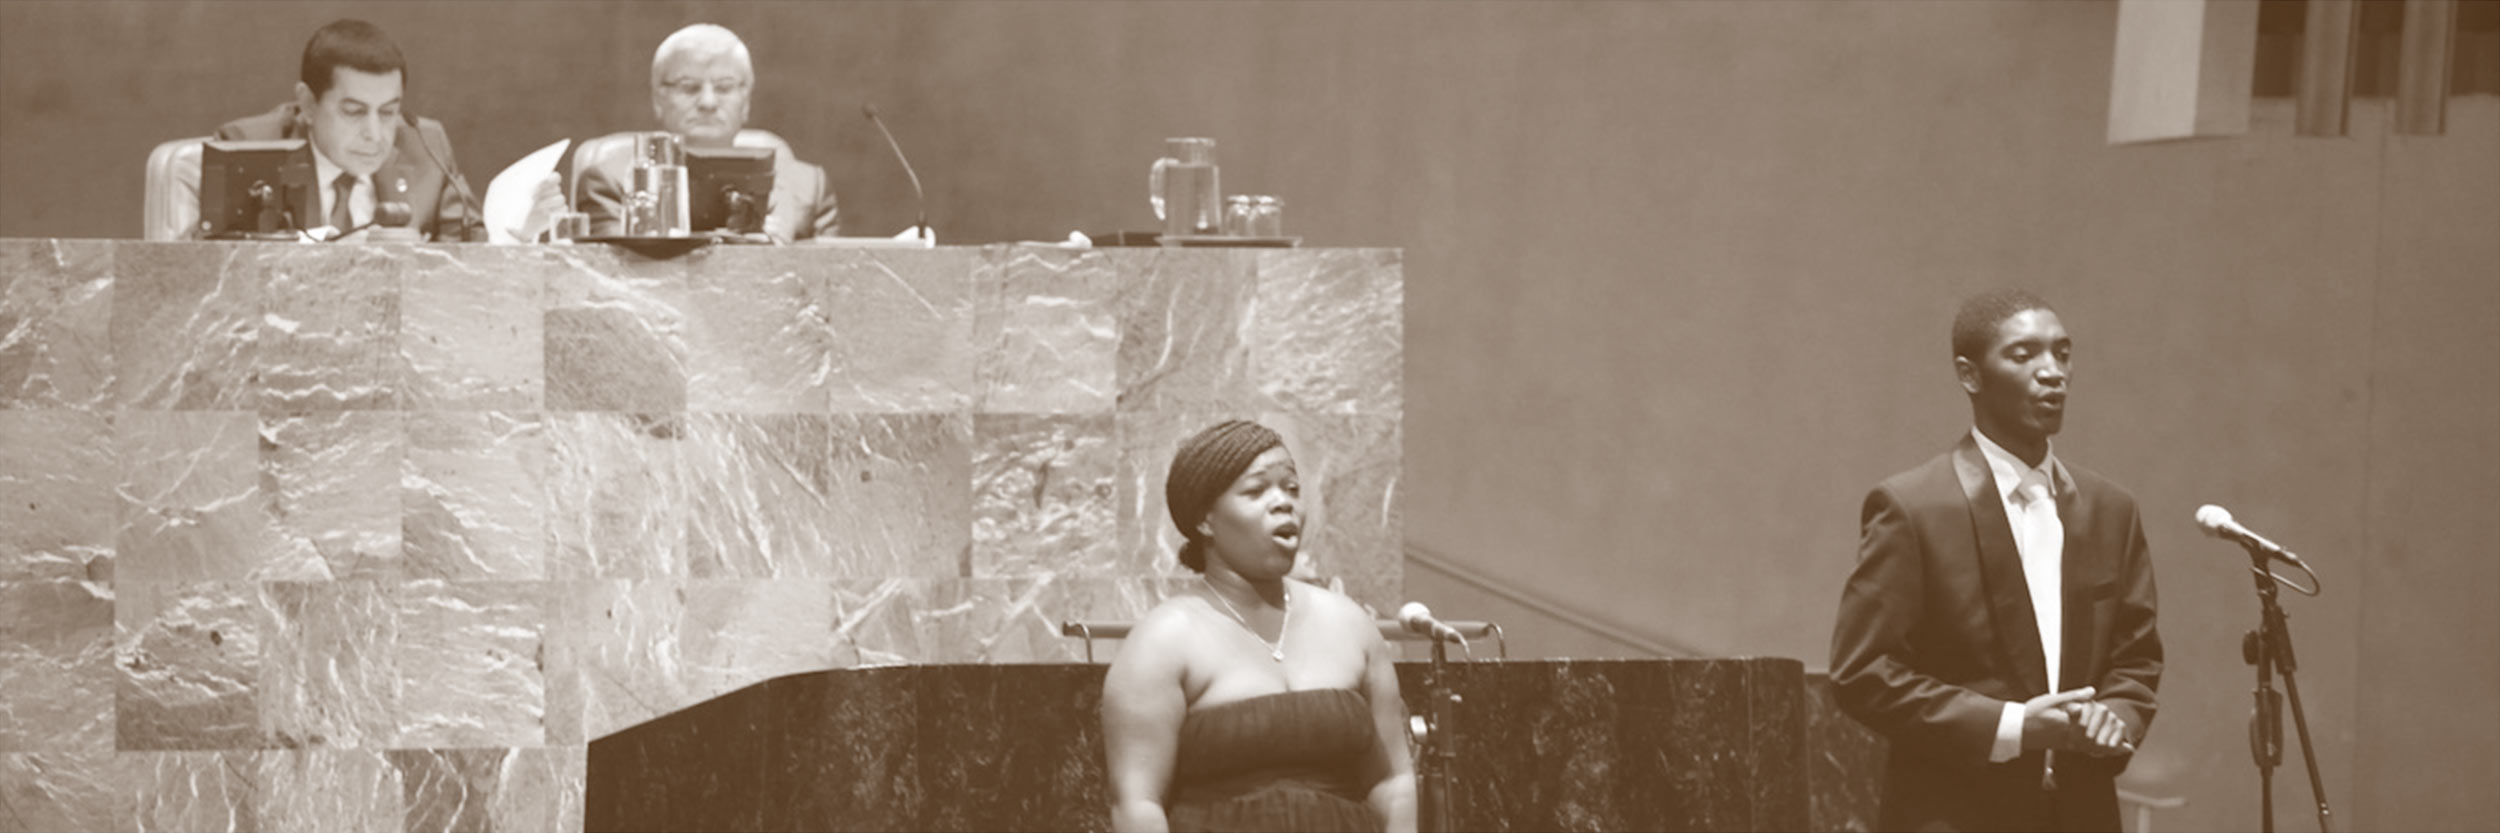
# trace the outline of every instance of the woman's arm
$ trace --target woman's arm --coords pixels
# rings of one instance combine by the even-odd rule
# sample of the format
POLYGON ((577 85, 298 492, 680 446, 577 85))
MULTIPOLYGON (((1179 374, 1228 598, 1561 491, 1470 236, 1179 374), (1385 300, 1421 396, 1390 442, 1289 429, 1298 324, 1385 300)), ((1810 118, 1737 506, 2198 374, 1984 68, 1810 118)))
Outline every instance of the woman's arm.
POLYGON ((1368 614, 1356 607, 1353 618, 1365 640, 1364 694, 1371 706, 1378 739, 1375 760, 1371 769, 1376 778, 1367 798, 1387 833, 1412 833, 1418 829, 1416 814, 1416 786, 1407 732, 1407 714, 1401 695, 1395 668, 1396 653, 1380 635, 1368 614))
POLYGON ((1183 652, 1177 620, 1150 613, 1132 632, 1108 669, 1103 687, 1101 715, 1112 800, 1112 829, 1126 833, 1161 833, 1169 828, 1162 801, 1170 782, 1179 729, 1187 707, 1182 684, 1183 652))

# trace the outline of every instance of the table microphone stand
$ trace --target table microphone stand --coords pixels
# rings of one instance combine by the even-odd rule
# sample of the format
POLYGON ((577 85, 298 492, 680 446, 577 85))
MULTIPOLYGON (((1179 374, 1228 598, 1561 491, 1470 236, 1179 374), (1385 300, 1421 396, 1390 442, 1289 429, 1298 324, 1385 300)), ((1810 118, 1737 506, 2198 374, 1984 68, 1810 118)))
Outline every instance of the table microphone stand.
MULTIPOLYGON (((2250 725, 2250 741, 2261 784, 2262 829, 2267 833, 2274 832, 2273 793, 2273 769, 2281 763, 2283 697, 2272 687, 2274 672, 2280 670, 2297 730, 2314 799, 2321 833, 2332 833, 2330 813, 2295 677, 2296 663, 2286 616, 2277 601, 2278 585, 2291 583, 2267 569, 2268 552, 2248 545, 2256 592, 2261 603, 2261 621, 2258 629, 2244 635, 2243 659, 2256 668, 2255 708, 2250 725)), ((2311 596, 2318 594, 2318 577, 2303 563, 2293 560, 2309 577, 2310 586, 2305 589, 2293 584, 2294 589, 2311 596)))

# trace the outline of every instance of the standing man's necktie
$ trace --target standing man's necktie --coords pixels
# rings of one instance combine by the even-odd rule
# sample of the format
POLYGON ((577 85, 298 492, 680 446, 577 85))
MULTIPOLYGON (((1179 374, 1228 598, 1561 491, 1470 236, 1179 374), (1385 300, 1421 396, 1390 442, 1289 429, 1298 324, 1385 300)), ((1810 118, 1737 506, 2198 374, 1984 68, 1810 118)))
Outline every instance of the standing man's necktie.
POLYGON ((2063 636, 2062 565, 2064 531, 2048 482, 2036 476, 2027 478, 2016 492, 2025 500, 2017 531, 2022 537, 2020 547, 2026 572, 2037 571, 2049 579, 2029 582, 2039 632, 2049 692, 2060 691, 2067 681, 2061 680, 2063 636))
MULTIPOLYGON (((2026 477, 2016 493, 2024 499, 2017 530, 2026 571, 2040 571, 2049 576, 2062 576, 2063 525, 2056 513, 2053 495, 2044 477, 2034 474, 2026 477)), ((2049 692, 2058 692, 2066 681, 2060 679, 2063 633, 2062 587, 2053 589, 2045 582, 2030 582, 2037 624, 2043 640, 2042 647, 2049 692)), ((2041 788, 2050 791, 2057 789, 2055 773, 2055 750, 2044 753, 2041 788)))

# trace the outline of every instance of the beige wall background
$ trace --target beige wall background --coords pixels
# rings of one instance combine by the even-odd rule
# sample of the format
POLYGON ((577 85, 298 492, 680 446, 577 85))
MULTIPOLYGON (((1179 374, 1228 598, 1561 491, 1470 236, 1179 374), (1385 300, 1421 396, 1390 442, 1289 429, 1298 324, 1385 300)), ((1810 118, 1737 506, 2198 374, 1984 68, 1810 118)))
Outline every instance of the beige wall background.
MULTIPOLYGON (((2235 549, 2195 534, 2194 507, 2217 502, 2320 566, 2327 594, 2286 600, 2330 801, 2352 829, 2489 829, 2500 820, 2500 300, 2500 97, 2456 98, 2447 137, 2391 136, 2384 102, 2356 101, 2350 138, 2293 138, 2287 103, 2261 100, 2251 136, 2148 146, 2103 145, 2114 3, 1152 4, 11 3, 0 10, 0 236, 135 236, 149 147, 273 105, 287 94, 304 37, 332 17, 363 16, 395 34, 413 65, 410 109, 443 120, 474 183, 548 140, 647 127, 649 50, 677 25, 707 19, 741 31, 760 65, 754 120, 830 171, 852 234, 890 234, 911 222, 909 187, 858 108, 873 99, 920 166, 942 240, 976 243, 1150 226, 1141 175, 1167 135, 1217 136, 1226 190, 1278 194, 1309 244, 1407 248, 1407 394, 1408 592, 1448 616, 1503 621, 1517 656, 1624 655, 1621 643, 1484 592, 1423 559, 1706 655, 1792 655, 1820 668, 1865 487, 1944 448, 1968 422, 1946 362, 1946 326, 1957 298, 1988 285, 2028 284, 2057 301, 2080 342, 2077 396, 2058 453, 2133 488, 2148 516, 2171 658, 2159 723, 2128 779, 2141 791, 2190 801, 2155 818, 2162 830, 2253 829, 2257 789, 2244 738, 2251 675, 2237 651, 2257 608, 2235 549)), ((2308 793, 2295 748, 2278 774, 2278 824, 2309 827, 2308 793)))

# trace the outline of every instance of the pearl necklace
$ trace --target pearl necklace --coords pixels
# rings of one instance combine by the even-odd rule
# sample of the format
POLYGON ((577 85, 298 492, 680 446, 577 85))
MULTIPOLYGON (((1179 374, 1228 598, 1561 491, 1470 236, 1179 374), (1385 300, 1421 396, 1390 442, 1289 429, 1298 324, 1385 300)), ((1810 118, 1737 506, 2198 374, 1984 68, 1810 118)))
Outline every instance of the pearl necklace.
POLYGON ((1282 614, 1277 640, 1271 641, 1260 635, 1241 612, 1237 609, 1202 574, 1201 579, 1211 594, 1243 629, 1268 647, 1272 659, 1279 663, 1283 662, 1284 656, 1281 643, 1290 625, 1291 607, 1291 590, 1289 584, 1284 587, 1282 614))

